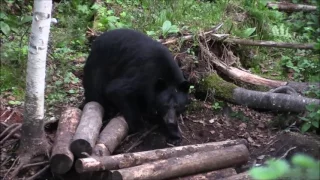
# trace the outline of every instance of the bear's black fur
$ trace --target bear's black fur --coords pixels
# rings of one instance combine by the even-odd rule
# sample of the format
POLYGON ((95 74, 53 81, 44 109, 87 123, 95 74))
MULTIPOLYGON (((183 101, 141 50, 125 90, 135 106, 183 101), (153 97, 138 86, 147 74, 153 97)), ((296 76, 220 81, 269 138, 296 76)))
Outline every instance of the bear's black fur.
POLYGON ((114 108, 122 114, 126 120, 129 126, 130 132, 136 131, 137 127, 141 126, 140 120, 143 114, 149 114, 156 113, 158 117, 161 117, 168 131, 167 137, 167 141, 171 143, 176 144, 181 141, 181 137, 177 122, 177 117, 184 112, 189 101, 188 99, 189 83, 185 79, 180 69, 167 48, 160 43, 140 32, 128 29, 117 29, 105 32, 94 40, 91 47, 91 51, 87 59, 84 69, 83 85, 85 93, 85 99, 84 103, 95 101, 101 104, 107 112, 109 108, 114 108))

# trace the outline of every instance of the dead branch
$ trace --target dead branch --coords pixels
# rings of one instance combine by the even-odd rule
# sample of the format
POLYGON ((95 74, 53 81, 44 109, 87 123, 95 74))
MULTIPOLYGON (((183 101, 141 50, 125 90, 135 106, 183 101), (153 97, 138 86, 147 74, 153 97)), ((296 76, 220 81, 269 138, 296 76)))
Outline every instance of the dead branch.
POLYGON ((136 147, 142 143, 142 139, 144 138, 157 128, 158 128, 158 125, 153 126, 151 129, 150 129, 142 134, 127 150, 125 150, 125 153, 127 153, 131 151, 132 149, 136 147))
POLYGON ((100 134, 99 138, 95 146, 94 150, 94 154, 97 156, 107 156, 112 154, 116 148, 127 135, 128 133, 128 127, 127 123, 124 118, 125 117, 119 116, 110 120, 110 121, 100 134))
POLYGON ((81 111, 80 109, 71 107, 67 107, 62 113, 58 126, 56 134, 55 142, 53 146, 50 162, 51 172, 59 174, 63 174, 70 170, 73 164, 74 158, 73 154, 72 153, 69 148, 72 138, 77 128, 80 121, 81 111))
POLYGON ((181 177, 173 179, 171 180, 208 180, 224 178, 237 174, 234 168, 225 168, 227 169, 222 169, 214 171, 212 171, 195 175, 185 176, 186 177, 181 177))
POLYGON ((179 157, 174 157, 164 160, 155 161, 150 163, 146 163, 138 166, 112 171, 112 179, 120 179, 124 180, 133 179, 140 180, 147 179, 145 180, 160 179, 166 179, 183 176, 225 168, 232 166, 239 165, 248 161, 249 155, 248 149, 245 145, 242 144, 238 145, 232 146, 217 150, 205 152, 199 152, 179 157))
POLYGON ((12 136, 14 136, 19 129, 20 131, 20 129, 22 125, 21 123, 16 123, 14 124, 13 124, 6 129, 1 133, 1 137, 5 135, 7 132, 7 135, 0 141, 0 145, 1 145, 8 139, 12 136))
POLYGON ((247 145, 247 141, 244 139, 239 139, 235 140, 229 140, 218 142, 213 142, 201 144, 190 145, 174 147, 160 149, 140 152, 121 154, 111 156, 95 157, 82 158, 77 160, 75 164, 75 168, 78 173, 88 172, 93 171, 99 171, 107 169, 109 170, 126 168, 139 165, 146 163, 169 158, 182 156, 193 153, 198 152, 207 151, 211 151, 235 145, 242 144, 247 145))
POLYGON ((301 96, 284 94, 280 93, 264 92, 250 90, 239 87, 231 83, 227 82, 222 79, 216 74, 212 74, 205 78, 204 77, 204 81, 200 82, 198 90, 205 93, 209 89, 215 89, 215 96, 226 100, 233 103, 246 106, 252 108, 271 110, 289 112, 304 112, 306 109, 306 105, 313 103, 318 104, 320 103, 319 99, 308 98, 301 96))
POLYGON ((276 9, 280 11, 285 11, 290 12, 299 11, 310 12, 318 10, 316 6, 300 4, 295 4, 287 2, 268 2, 267 5, 268 8, 272 9, 276 9))
POLYGON ((86 154, 91 155, 95 144, 99 134, 101 126, 102 126, 102 120, 104 112, 104 110, 102 106, 98 103, 93 101, 88 103, 84 106, 83 111, 80 122, 78 126, 72 141, 70 145, 70 149, 71 151, 75 156, 80 158, 86 156, 82 153, 88 153, 86 154))
POLYGON ((224 42, 233 43, 242 45, 255 46, 261 46, 270 47, 283 48, 300 49, 313 49, 314 45, 314 43, 302 43, 304 44, 298 43, 287 43, 283 42, 267 41, 252 40, 240 39, 232 38, 228 38, 224 40, 224 42))
MULTIPOLYGON (((172 38, 171 38, 164 40, 160 40, 158 41, 165 45, 170 44, 176 43, 179 39, 180 38, 174 37, 172 38)), ((204 34, 204 36, 209 34, 214 33, 220 29, 222 27, 223 23, 221 23, 219 24, 214 27, 209 31, 205 32, 202 35, 201 33, 202 37, 204 34)), ((193 35, 188 35, 180 37, 182 41, 190 40, 195 36, 193 35)))

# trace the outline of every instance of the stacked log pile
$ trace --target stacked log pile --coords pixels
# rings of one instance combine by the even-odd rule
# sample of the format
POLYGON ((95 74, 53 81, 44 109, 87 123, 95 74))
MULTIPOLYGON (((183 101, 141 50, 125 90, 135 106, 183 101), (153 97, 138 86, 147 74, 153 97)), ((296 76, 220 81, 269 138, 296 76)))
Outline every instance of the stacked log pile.
MULTIPOLYGON (((104 110, 101 105, 96 102, 90 102, 85 105, 82 114, 80 109, 70 107, 63 111, 58 126, 57 133, 50 160, 50 166, 53 173, 61 175, 66 173, 73 168, 80 174, 86 174, 91 173, 94 179, 129 180, 133 179, 137 180, 168 179, 181 179, 185 180, 206 179, 220 179, 240 176, 238 175, 233 167, 244 164, 249 160, 249 152, 247 148, 247 141, 243 139, 231 140, 173 147, 146 151, 113 155, 113 153, 128 133, 128 126, 124 118, 120 116, 111 119, 101 132, 104 110)), ((248 180, 248 176, 241 176, 248 180)))

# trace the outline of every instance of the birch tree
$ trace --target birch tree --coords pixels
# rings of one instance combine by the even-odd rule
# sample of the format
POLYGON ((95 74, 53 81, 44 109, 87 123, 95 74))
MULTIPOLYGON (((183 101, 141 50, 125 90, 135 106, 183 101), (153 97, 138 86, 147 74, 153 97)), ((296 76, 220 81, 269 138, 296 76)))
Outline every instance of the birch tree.
POLYGON ((34 0, 33 13, 33 17, 30 37, 29 40, 28 56, 26 82, 26 89, 24 113, 19 151, 19 158, 20 162, 19 165, 11 175, 11 178, 14 178, 22 167, 30 161, 33 157, 41 155, 47 155, 50 147, 45 137, 44 124, 44 103, 45 81, 47 46, 49 37, 51 20, 52 0, 34 0))

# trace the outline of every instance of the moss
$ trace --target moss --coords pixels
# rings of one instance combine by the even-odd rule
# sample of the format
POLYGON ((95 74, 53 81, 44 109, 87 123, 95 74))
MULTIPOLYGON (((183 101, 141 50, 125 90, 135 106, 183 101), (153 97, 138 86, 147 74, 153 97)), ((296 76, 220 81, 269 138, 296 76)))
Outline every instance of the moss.
POLYGON ((215 91, 215 96, 226 99, 232 100, 233 98, 233 90, 238 87, 237 86, 231 83, 225 81, 216 74, 211 74, 202 80, 199 85, 199 90, 203 92, 205 92, 209 89, 214 89, 215 91))

